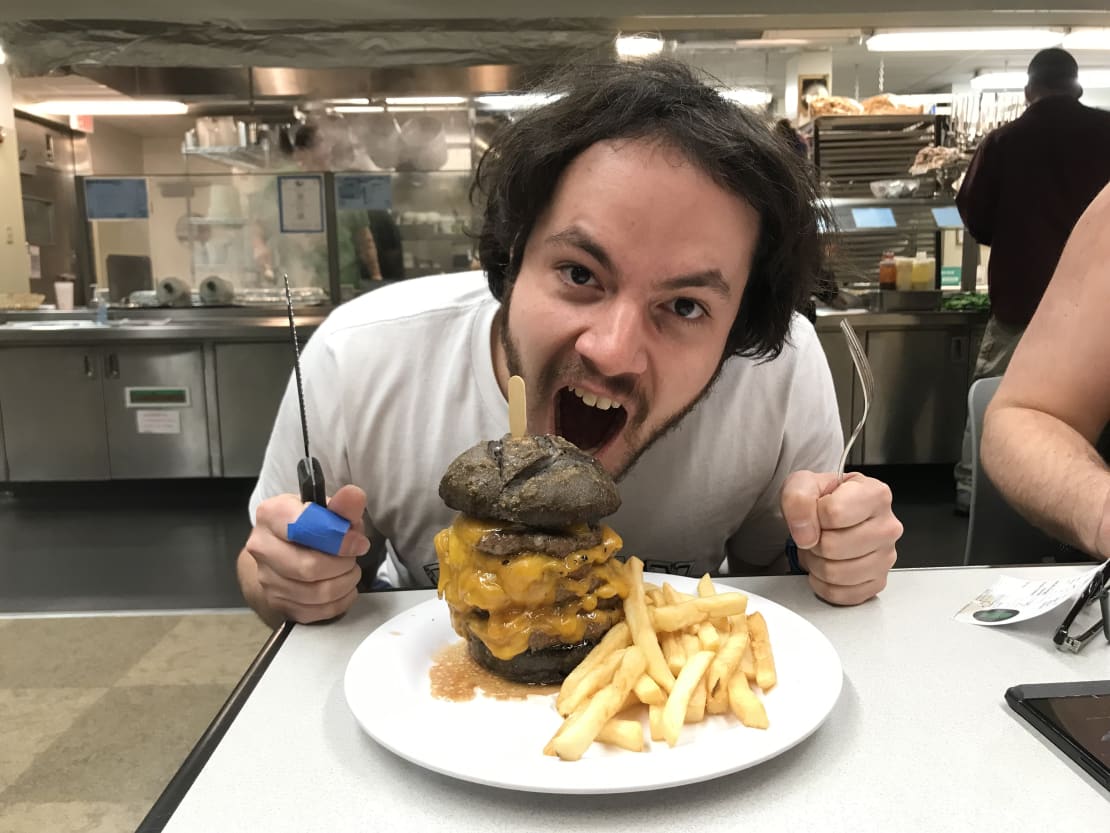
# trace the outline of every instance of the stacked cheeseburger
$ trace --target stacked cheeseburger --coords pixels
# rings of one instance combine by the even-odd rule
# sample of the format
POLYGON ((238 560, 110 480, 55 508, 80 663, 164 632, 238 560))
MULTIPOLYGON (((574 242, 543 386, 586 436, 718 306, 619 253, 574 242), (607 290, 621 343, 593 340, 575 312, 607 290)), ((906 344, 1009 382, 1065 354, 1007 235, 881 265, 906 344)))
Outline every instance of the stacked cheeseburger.
POLYGON ((559 436, 526 435, 479 443, 454 460, 441 480, 439 494, 446 504, 459 512, 451 526, 436 535, 435 546, 440 565, 438 593, 448 604, 454 629, 468 642, 470 655, 482 666, 506 679, 541 684, 559 683, 611 627, 623 619, 622 601, 629 591, 624 565, 613 558, 623 544, 616 532, 598 522, 618 509, 621 499, 611 478, 596 460, 559 436))

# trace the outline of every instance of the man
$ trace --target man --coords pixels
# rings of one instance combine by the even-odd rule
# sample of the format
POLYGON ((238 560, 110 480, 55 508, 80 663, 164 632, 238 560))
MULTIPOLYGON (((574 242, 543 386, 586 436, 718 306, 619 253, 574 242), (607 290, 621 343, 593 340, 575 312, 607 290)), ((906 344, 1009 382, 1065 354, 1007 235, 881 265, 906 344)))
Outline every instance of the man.
POLYGON ((1054 277, 986 414, 981 451, 983 465, 998 488, 1026 517, 1056 537, 1104 559, 1110 557, 1110 470, 1106 461, 1110 415, 1110 328, 1104 318, 1110 303, 1110 190, 1107 186, 1084 213, 1065 248, 1054 277), (1094 445, 1102 434, 1101 455, 1094 445))
MULTIPOLYGON (((1070 231, 1088 204, 1110 179, 1110 114, 1081 105, 1077 64, 1070 54, 1058 48, 1040 51, 1029 64, 1025 94, 1030 106, 1020 118, 987 135, 976 153, 956 200, 966 227, 977 243, 992 247, 987 271, 991 310, 971 381, 1003 373, 1051 278, 1070 231)), ((957 512, 966 515, 970 501, 972 448, 969 423, 965 428, 961 461, 956 465, 957 512)))
POLYGON ((726 101, 679 63, 653 60, 582 70, 554 86, 563 97, 520 118, 498 136, 479 166, 475 187, 485 203, 478 253, 486 275, 437 276, 381 289, 338 309, 314 335, 303 354, 309 428, 328 483, 338 490, 328 506, 354 523, 337 559, 288 544, 284 530, 302 511, 295 480, 299 431, 295 394, 287 389, 250 507, 256 525, 237 564, 245 597, 270 622, 324 620, 348 609, 362 574, 356 559, 373 540, 389 539, 389 555, 375 578, 396 585, 430 585, 435 565, 432 538, 454 515, 437 496, 437 483, 450 461, 473 443, 507 433, 506 380, 517 373, 527 381, 529 429, 535 433, 556 432, 592 453, 620 482, 623 505, 611 521, 631 553, 659 569, 698 575, 727 562, 730 573, 783 571, 788 533, 818 595, 837 604, 859 604, 883 589, 901 531, 886 484, 855 474, 840 482, 834 473, 843 444, 829 369, 811 325, 793 311, 805 300, 821 262, 814 188, 794 157, 757 116, 726 101))

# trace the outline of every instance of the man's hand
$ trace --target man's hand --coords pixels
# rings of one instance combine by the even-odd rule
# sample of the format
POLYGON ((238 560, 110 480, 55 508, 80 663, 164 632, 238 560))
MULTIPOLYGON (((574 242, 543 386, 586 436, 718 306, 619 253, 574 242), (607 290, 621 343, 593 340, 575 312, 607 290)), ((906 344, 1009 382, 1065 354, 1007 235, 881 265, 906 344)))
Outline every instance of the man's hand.
POLYGON ((356 586, 362 575, 355 558, 368 552, 369 544, 363 525, 363 513, 366 506, 366 493, 356 486, 348 485, 342 487, 329 501, 328 508, 352 523, 342 541, 339 554, 334 556, 291 543, 286 538, 287 526, 299 517, 305 505, 296 495, 280 495, 264 501, 258 507, 255 527, 240 558, 240 576, 247 598, 264 619, 277 618, 266 614, 277 614, 302 624, 333 618, 348 610, 357 595, 356 586), (244 556, 254 561, 252 565, 243 565, 244 556), (256 580, 252 583, 245 574, 255 573, 256 580))
POLYGON ((895 545, 904 528, 892 512, 892 496, 890 488, 884 482, 855 473, 849 474, 839 483, 835 474, 800 471, 790 475, 784 484, 781 496, 781 507, 792 537, 799 549, 799 562, 809 573, 809 581, 816 594, 824 600, 836 605, 855 605, 870 599, 885 588, 889 571, 896 561, 895 545))

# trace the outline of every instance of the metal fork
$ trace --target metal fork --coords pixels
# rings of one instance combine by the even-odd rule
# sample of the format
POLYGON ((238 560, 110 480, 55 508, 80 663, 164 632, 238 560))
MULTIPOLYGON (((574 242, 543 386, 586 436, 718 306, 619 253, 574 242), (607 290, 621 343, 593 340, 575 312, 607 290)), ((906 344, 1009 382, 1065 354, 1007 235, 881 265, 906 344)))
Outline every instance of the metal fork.
POLYGON ((838 479, 842 479, 847 459, 852 448, 863 428, 869 413, 870 406, 874 396, 874 376, 864 349, 853 328, 846 318, 840 320, 840 327, 845 336, 855 368, 860 380, 863 394, 863 412, 845 445, 837 471, 838 479))

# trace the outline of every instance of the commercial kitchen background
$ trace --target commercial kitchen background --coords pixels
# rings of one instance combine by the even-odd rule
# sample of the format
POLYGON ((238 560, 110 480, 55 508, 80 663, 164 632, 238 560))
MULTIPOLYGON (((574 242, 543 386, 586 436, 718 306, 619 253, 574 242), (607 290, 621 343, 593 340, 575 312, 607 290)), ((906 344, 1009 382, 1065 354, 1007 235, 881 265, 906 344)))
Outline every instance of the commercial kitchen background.
POLYGON ((327 0, 313 7, 314 21, 293 3, 194 4, 176 9, 16 1, 0 10, 0 128, 0 402, 0 540, 20 544, 0 547, 0 611, 238 607, 232 562, 247 532, 246 501, 291 364, 277 277, 290 272, 305 337, 336 303, 399 279, 469 268, 474 261, 468 181, 492 130, 530 102, 516 97, 565 57, 611 55, 618 34, 651 33, 661 49, 711 73, 736 100, 799 125, 842 232, 828 237, 839 298, 817 305, 817 329, 830 361, 846 429, 862 411, 861 396, 837 322, 850 312, 875 368, 879 398, 850 463, 890 480, 907 533, 900 551, 903 565, 954 563, 963 559, 966 520, 952 513, 951 467, 959 455, 968 382, 986 312, 967 293, 984 292, 986 256, 963 232, 954 210, 953 187, 984 132, 1022 112, 1022 71, 1038 47, 1063 43, 1081 62, 1088 104, 1110 108, 1110 30, 1105 9, 1046 11, 1012 1, 1007 10, 969 9, 935 1, 927 11, 904 2, 764 5, 738 14, 726 3, 554 3, 540 13, 499 2, 421 4, 418 11, 327 0), (804 94, 814 82, 853 100, 887 93, 921 114, 808 118, 804 94), (878 259, 888 250, 903 258, 925 253, 934 281, 918 291, 878 291, 878 259), (376 225, 381 274, 360 266, 350 235, 370 215, 376 225), (921 148, 934 144, 955 148, 948 163, 911 178, 909 168, 921 148), (940 52, 919 37, 937 26, 971 31, 969 42, 951 34, 940 52), (287 153, 307 122, 320 127, 311 155, 287 153), (873 181, 910 179, 911 196, 874 195, 873 181), (897 51, 877 51, 874 34, 919 36, 897 51), (52 309, 71 292, 75 310, 52 309), (290 220, 294 192, 303 213, 290 220))

